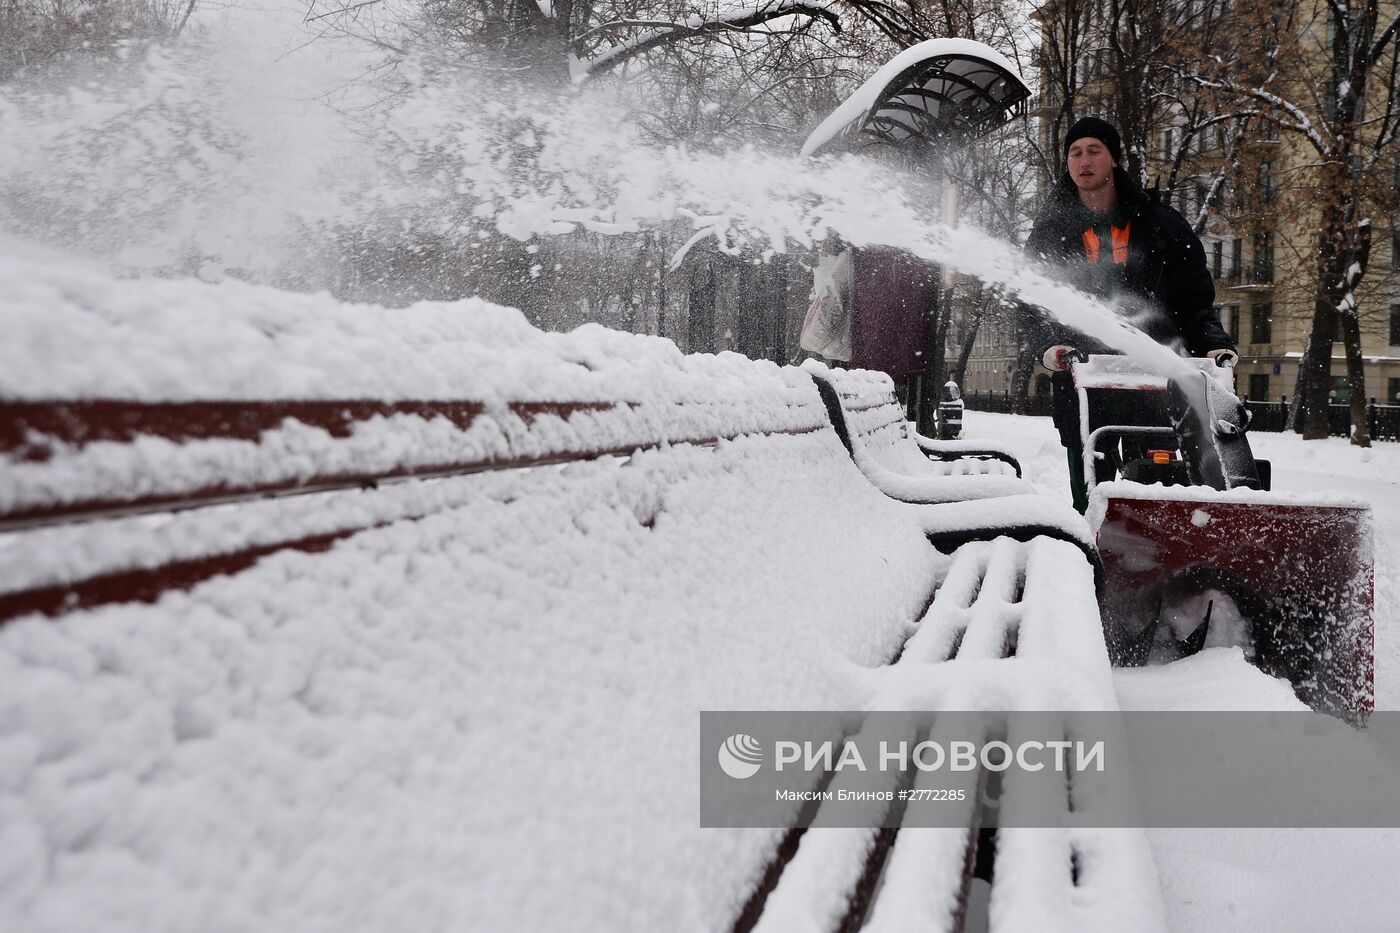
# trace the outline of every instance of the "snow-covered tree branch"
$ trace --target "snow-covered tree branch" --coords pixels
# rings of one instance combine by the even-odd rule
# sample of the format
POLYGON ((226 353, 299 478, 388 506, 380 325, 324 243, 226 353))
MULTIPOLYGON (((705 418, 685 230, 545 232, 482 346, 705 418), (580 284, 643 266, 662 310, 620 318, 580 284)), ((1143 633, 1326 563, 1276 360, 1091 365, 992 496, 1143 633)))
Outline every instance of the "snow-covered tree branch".
POLYGON ((654 21, 635 38, 607 46, 594 53, 586 62, 580 62, 574 69, 574 80, 581 81, 610 71, 627 61, 665 44, 726 32, 742 32, 789 17, 802 17, 825 20, 838 34, 841 28, 840 19, 828 0, 771 0, 761 6, 745 8, 707 18, 695 13, 682 22, 658 24, 654 21))

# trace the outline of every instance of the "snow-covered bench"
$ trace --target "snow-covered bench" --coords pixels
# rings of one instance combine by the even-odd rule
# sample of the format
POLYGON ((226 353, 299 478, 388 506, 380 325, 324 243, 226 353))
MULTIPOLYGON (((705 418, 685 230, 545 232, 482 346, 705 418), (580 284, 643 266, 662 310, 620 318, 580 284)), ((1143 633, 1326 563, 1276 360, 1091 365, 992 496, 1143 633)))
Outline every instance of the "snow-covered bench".
MULTIPOLYGON (((1039 807, 1038 816, 1051 824, 1060 812, 1062 827, 1004 825, 992 830, 979 826, 979 801, 989 775, 980 770, 953 776, 943 772, 922 774, 913 788, 964 792, 963 801, 936 805, 956 809, 963 828, 828 828, 848 825, 850 804, 821 802, 809 819, 813 828, 788 830, 733 929, 740 930, 926 930, 952 933, 966 928, 1000 930, 1165 930, 1152 856, 1142 831, 1095 828, 1082 810, 1102 791, 1089 776, 1072 776, 1055 799, 1017 800, 1036 793, 1008 781, 1000 790, 1004 815, 1019 806, 1039 807)), ((943 567, 934 601, 903 646, 898 659, 873 679, 877 687, 868 707, 874 710, 934 709, 1117 710, 1106 650, 1099 630, 1090 569, 1069 544, 1042 537, 1023 544, 1003 537, 958 548, 943 567)), ((929 736, 935 742, 968 735, 964 721, 954 714, 955 726, 942 733, 938 717, 929 736)), ((824 788, 836 789, 843 778, 837 773, 824 788)))
MULTIPOLYGON (((847 889, 810 883, 827 859, 887 873, 871 919, 899 926, 910 909, 949 929, 964 909, 978 829, 899 831, 875 863, 850 833, 697 829, 697 709, 767 709, 956 708, 974 693, 1082 708, 1114 708, 1090 565, 1052 503, 1040 518, 1065 534, 948 546, 1006 518, 999 499, 915 506, 880 493, 853 464, 808 373, 731 356, 683 356, 668 342, 589 327, 564 336, 536 331, 518 313, 472 301, 389 311, 228 283, 117 282, 87 271, 0 262, 0 276, 17 285, 0 303, 12 340, 0 352, 0 834, 0 926, 19 929, 170 928, 379 930, 407 928, 725 929, 755 921, 779 928, 847 889)), ((990 893, 993 915, 1065 928, 1152 929, 1160 904, 1141 834, 999 830, 990 893)), ((1036 497, 1015 495, 1024 519, 1036 497)))
MULTIPOLYGON (((997 444, 977 439, 944 440, 926 437, 915 432, 895 394, 893 382, 888 375, 876 371, 833 369, 813 360, 803 364, 823 389, 823 397, 832 413, 833 422, 849 449, 857 442, 863 449, 862 456, 890 470, 918 475, 953 476, 1021 476, 1021 465, 1011 451, 997 444)), ((997 484, 988 484, 987 489, 997 489, 997 484)), ((966 484, 971 491, 976 485, 966 484)))
POLYGON ((915 435, 895 397, 891 380, 884 373, 830 369, 811 359, 803 365, 816 384, 834 431, 864 476, 879 490, 899 502, 940 507, 923 511, 930 541, 945 552, 969 541, 1008 536, 1022 542, 1044 536, 1074 543, 1094 568, 1096 585, 1102 586, 1102 565, 1081 518, 1070 507, 1036 494, 1030 484, 1019 478, 1019 465, 1008 451, 974 441, 949 444, 915 435))

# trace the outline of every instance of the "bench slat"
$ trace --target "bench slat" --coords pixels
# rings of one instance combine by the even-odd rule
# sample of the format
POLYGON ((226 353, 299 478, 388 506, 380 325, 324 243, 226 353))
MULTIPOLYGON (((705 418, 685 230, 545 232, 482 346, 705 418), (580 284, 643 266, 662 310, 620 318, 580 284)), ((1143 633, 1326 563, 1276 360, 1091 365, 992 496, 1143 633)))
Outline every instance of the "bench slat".
POLYGON ((29 614, 53 616, 115 603, 153 603, 167 592, 187 590, 216 576, 236 574, 253 566, 261 559, 279 551, 294 550, 309 553, 318 553, 364 529, 348 529, 201 558, 167 563, 155 568, 139 568, 87 578, 81 581, 0 594, 0 625, 29 614))
POLYGON ((621 456, 665 443, 707 445, 749 434, 790 434, 829 429, 818 404, 787 405, 781 414, 737 414, 731 406, 696 402, 670 405, 663 411, 642 403, 518 401, 501 407, 481 401, 384 403, 353 401, 305 402, 282 401, 148 403, 104 401, 0 402, 0 462, 8 459, 11 484, 0 492, 0 531, 61 521, 173 510, 278 494, 358 487, 397 480, 533 467, 604 456, 621 456), (210 465, 221 456, 230 463, 222 472, 210 465), (87 449, 96 443, 119 446, 87 449), (395 442, 378 444, 381 434, 395 442))
MULTIPOLYGON (((915 929, 938 933, 958 933, 964 925, 980 836, 980 801, 987 774, 980 766, 973 770, 947 773, 919 772, 914 789, 962 791, 964 799, 939 802, 948 811, 960 812, 967 828, 921 827, 899 831, 884 876, 882 889, 866 926, 867 933, 887 933, 915 929)), ((936 720, 927 738, 944 745, 954 739, 978 741, 985 737, 965 728, 953 729, 947 719, 936 720)))

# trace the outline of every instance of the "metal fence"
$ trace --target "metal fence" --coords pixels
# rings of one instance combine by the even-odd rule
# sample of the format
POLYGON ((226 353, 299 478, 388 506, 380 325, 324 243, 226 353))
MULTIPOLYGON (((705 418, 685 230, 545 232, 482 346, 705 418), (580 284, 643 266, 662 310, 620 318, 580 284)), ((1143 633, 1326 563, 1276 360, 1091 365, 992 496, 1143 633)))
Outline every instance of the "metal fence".
MULTIPOLYGON (((1400 441, 1400 405, 1378 404, 1373 397, 1367 404, 1369 435, 1373 440, 1400 441)), ((1285 428, 1288 411, 1287 398, 1274 402, 1248 401, 1246 405, 1252 413, 1250 431, 1282 432, 1285 428)), ((1008 392, 969 392, 963 396, 966 408, 970 410, 1004 413, 1013 412, 1015 398, 1008 392)), ((1329 405, 1329 433, 1334 436, 1350 436, 1350 407, 1343 404, 1329 405)), ((1047 395, 1028 395, 1023 414, 1047 417, 1051 412, 1051 397, 1047 395)))
MULTIPOLYGON (((963 395, 966 408, 970 410, 1004 413, 1012 413, 1016 399, 1008 392, 990 392, 971 392, 963 395)), ((1051 414, 1051 395, 1028 395, 1023 413, 1036 416, 1047 416, 1051 414)))
MULTIPOLYGON (((1378 404, 1373 397, 1367 405, 1368 434, 1374 440, 1400 441, 1400 405, 1378 404)), ((1255 431, 1284 431, 1288 410, 1288 403, 1285 396, 1276 402, 1247 401, 1246 405, 1253 414, 1249 429, 1255 431)), ((1331 404, 1328 411, 1329 435, 1345 437, 1351 433, 1350 406, 1343 404, 1331 404)))

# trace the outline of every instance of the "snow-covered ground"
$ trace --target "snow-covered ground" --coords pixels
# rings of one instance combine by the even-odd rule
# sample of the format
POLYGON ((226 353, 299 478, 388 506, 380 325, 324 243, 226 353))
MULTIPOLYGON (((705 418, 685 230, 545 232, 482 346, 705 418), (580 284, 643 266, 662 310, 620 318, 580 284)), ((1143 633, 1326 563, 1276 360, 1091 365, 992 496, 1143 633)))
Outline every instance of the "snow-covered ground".
MULTIPOLYGON (((1306 930, 1393 931, 1400 929, 1400 896, 1393 881, 1400 873, 1400 829, 1153 829, 1150 833, 1172 929, 1184 931, 1302 931, 1306 930)), ((1273 462, 1274 489, 1304 492, 1343 492, 1369 502, 1374 510, 1376 587, 1375 625, 1377 710, 1400 710, 1400 460, 1400 444, 1379 443, 1364 451, 1339 438, 1303 443, 1295 434, 1250 434, 1255 455, 1273 462)), ((1116 672, 1119 700, 1124 709, 1282 709, 1297 704, 1287 685, 1259 674, 1237 654, 1217 649, 1169 667, 1116 672)), ((965 414, 964 436, 995 438, 1020 454, 1026 473, 1046 494, 1069 497, 1067 463, 1049 419, 970 411, 965 414)))

